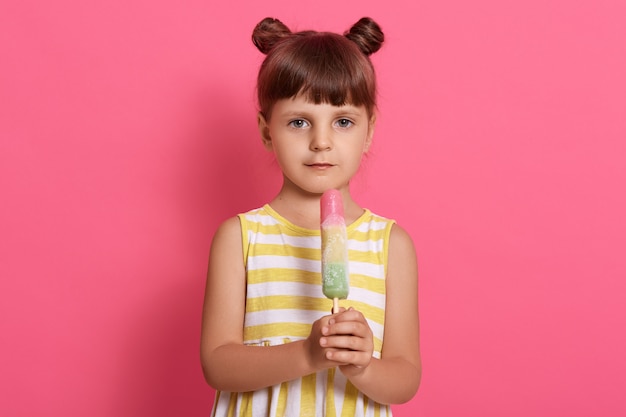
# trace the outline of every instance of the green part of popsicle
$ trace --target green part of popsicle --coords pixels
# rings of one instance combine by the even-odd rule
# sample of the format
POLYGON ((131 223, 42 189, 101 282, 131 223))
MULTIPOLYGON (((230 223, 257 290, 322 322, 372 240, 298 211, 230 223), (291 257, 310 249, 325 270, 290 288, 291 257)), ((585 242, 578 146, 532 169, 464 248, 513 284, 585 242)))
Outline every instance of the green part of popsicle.
POLYGON ((323 288, 323 292, 326 297, 331 298, 345 299, 348 297, 349 289, 348 274, 347 265, 344 263, 328 263, 322 265, 323 288))

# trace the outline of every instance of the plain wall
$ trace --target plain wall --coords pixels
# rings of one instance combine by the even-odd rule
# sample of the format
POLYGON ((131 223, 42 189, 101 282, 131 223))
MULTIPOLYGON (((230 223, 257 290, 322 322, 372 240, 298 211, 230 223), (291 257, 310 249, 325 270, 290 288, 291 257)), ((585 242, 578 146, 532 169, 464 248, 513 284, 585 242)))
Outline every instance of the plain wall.
POLYGON ((220 221, 266 202, 277 192, 281 176, 270 155, 263 151, 256 128, 255 78, 262 56, 249 40, 253 26, 265 16, 278 17, 293 29, 344 31, 362 16, 375 17, 386 33, 386 45, 373 56, 380 83, 379 117, 373 148, 352 188, 359 203, 397 221, 413 236, 419 257, 423 379, 419 394, 409 403, 394 407, 395 416, 453 417, 458 416, 626 416, 625 388, 626 210, 626 3, 620 0, 328 1, 299 2, 278 0, 245 2, 111 0, 106 2, 63 1, 3 1, 0 14, 0 416, 207 416, 214 396, 202 378, 199 359, 200 316, 210 240, 220 221))

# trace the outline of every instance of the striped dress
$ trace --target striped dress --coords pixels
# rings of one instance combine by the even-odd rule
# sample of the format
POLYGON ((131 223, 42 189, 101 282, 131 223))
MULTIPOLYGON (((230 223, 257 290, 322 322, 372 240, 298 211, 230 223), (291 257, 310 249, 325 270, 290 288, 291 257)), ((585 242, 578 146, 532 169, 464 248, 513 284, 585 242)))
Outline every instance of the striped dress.
MULTIPOLYGON (((243 259, 247 274, 246 306, 243 337, 245 345, 270 346, 305 339, 309 335, 312 323, 323 316, 331 313, 332 301, 324 297, 321 286, 321 244, 320 231, 301 228, 291 223, 274 211, 268 204, 260 208, 240 215, 243 245, 243 259)), ((391 416, 390 406, 374 402, 358 391, 336 367, 256 391, 243 393, 217 392, 212 415, 217 417, 228 416, 325 416, 332 417, 355 416, 391 416)), ((347 300, 340 301, 342 307, 353 307, 364 314, 374 335, 374 358, 381 358, 385 313, 385 281, 389 235, 394 222, 365 210, 362 216, 347 227, 350 281, 350 292, 347 300)))

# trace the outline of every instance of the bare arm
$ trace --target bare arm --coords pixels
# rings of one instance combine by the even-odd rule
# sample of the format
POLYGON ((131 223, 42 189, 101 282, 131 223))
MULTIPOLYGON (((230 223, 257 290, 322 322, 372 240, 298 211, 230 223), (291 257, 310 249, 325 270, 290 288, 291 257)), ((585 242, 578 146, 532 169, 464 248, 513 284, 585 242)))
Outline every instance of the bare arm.
POLYGON ((291 380, 337 364, 325 358, 327 350, 320 346, 321 329, 328 321, 328 315, 314 323, 311 334, 308 339, 282 345, 267 347, 247 346, 243 345, 243 327, 245 311, 246 282, 243 261, 240 223, 238 218, 231 218, 222 224, 214 236, 211 248, 203 313, 201 344, 201 360, 205 378, 213 388, 224 391, 243 392, 255 390, 291 380))
POLYGON ((328 326, 323 332, 328 337, 321 339, 324 346, 332 346, 339 349, 327 352, 327 357, 344 364, 340 366, 341 370, 361 392, 378 402, 386 404, 402 403, 411 399, 417 391, 421 378, 421 362, 419 350, 419 331, 417 283, 417 265, 414 246, 408 234, 398 226, 394 226, 391 233, 388 264, 384 342, 381 359, 372 358, 373 345, 371 331, 361 313, 355 310, 348 310, 333 317, 328 326))

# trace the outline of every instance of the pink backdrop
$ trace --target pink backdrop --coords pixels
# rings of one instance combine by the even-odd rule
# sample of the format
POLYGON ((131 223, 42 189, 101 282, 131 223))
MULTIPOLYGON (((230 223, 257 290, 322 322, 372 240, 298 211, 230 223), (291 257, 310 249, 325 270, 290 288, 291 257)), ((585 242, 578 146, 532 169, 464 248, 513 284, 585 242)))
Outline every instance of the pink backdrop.
POLYGON ((262 150, 255 126, 254 77, 262 57, 249 41, 253 25, 269 14, 280 18, 293 28, 343 31, 364 14, 376 18, 386 31, 388 43, 374 58, 380 78, 380 116, 373 149, 353 189, 359 202, 398 221, 414 236, 420 261, 420 290, 424 375, 419 393, 410 403, 395 407, 396 416, 626 416, 625 388, 626 200, 626 3, 620 0, 472 0, 407 1, 394 2, 316 0, 306 3, 277 0, 218 5, 210 1, 26 1, 2 2, 0 15, 0 416, 207 416, 213 393, 203 380, 198 357, 201 306, 210 238, 221 220, 264 203, 276 192, 280 177, 271 157, 262 150))

